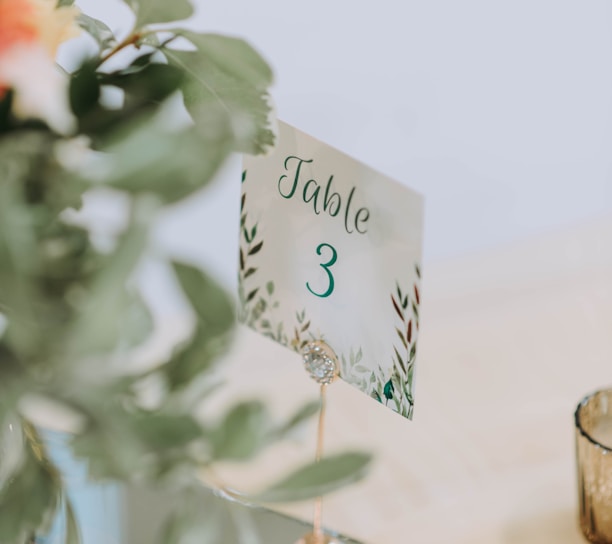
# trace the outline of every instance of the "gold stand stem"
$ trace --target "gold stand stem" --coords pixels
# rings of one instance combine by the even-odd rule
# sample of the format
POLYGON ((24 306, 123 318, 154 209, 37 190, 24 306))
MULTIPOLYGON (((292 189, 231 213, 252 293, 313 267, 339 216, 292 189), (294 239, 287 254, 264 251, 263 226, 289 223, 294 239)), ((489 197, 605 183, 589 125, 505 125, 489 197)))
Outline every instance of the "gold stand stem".
MULTIPOLYGON (((322 383, 320 390, 320 409, 317 434, 316 462, 319 462, 323 453, 324 433, 326 408, 326 393, 327 385, 322 383)), ((318 540, 322 541, 323 534, 322 529, 322 508, 323 498, 320 496, 316 498, 314 508, 313 529, 313 533, 318 540)))

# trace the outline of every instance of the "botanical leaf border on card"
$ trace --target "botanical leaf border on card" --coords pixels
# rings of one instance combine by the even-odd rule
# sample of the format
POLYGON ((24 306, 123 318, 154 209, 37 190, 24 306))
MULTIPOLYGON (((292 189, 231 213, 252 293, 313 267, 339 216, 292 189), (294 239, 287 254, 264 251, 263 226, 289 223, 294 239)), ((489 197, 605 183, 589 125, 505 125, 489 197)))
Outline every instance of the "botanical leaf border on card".
MULTIPOLYGON (((284 328, 285 324, 281 321, 274 321, 274 310, 279 308, 280 304, 275 295, 275 285, 272 280, 260 284, 257 274, 258 270, 255 260, 264 246, 264 241, 258 233, 258 223, 249 222, 249 217, 246 208, 247 193, 243 188, 241 199, 240 240, 238 282, 238 291, 240 306, 238 316, 238 320, 269 338, 298 352, 311 340, 322 338, 322 335, 314 335, 311 330, 311 320, 307 318, 305 310, 295 312, 295 323, 293 333, 290 338, 284 328)), ((246 180, 246 169, 242 174, 242 185, 246 180)))
MULTIPOLYGON (((363 353, 361 348, 350 348, 348 354, 340 353, 339 358, 341 378, 368 394, 374 399, 408 419, 412 419, 414 407, 413 386, 419 324, 419 311, 420 301, 419 284, 421 273, 419 265, 415 264, 416 281, 412 285, 412 291, 403 289, 397 281, 395 291, 390 294, 390 310, 394 313, 396 320, 394 333, 398 340, 393 346, 393 354, 390 365, 371 368, 363 363, 363 353)), ((244 187, 248 172, 244 170, 242 174, 242 183, 238 285, 239 303, 238 320, 265 336, 299 353, 310 340, 324 340, 324 335, 319 332, 314 333, 311 320, 306 316, 305 310, 296 311, 293 333, 289 335, 282 320, 274 320, 274 315, 282 303, 276 298, 274 281, 262 281, 258 276, 257 259, 261 257, 264 242, 257 222, 250 221, 247 209, 247 193, 244 187)))

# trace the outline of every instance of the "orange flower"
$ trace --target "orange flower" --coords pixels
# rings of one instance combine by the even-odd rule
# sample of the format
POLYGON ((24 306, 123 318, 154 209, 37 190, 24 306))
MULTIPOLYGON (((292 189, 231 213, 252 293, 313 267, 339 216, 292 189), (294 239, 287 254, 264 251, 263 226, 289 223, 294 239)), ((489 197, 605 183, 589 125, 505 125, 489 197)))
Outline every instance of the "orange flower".
POLYGON ((77 8, 68 6, 57 8, 55 0, 0 0, 0 55, 4 55, 12 47, 18 44, 31 43, 40 43, 47 51, 51 58, 55 58, 58 46, 64 41, 77 35, 79 31, 75 23, 75 19, 79 12, 77 8))
POLYGON ((30 43, 36 41, 38 34, 37 25, 35 21, 35 6, 27 0, 0 0, 0 55, 4 55, 11 47, 18 43, 30 43))
POLYGON ((75 23, 75 19, 79 12, 77 8, 71 7, 56 8, 56 0, 0 0, 0 100, 9 88, 14 91, 13 114, 22 118, 36 118, 44 120, 51 128, 61 133, 69 132, 74 125, 74 119, 69 109, 67 92, 68 80, 55 64, 57 49, 62 42, 77 35, 79 31, 75 23))

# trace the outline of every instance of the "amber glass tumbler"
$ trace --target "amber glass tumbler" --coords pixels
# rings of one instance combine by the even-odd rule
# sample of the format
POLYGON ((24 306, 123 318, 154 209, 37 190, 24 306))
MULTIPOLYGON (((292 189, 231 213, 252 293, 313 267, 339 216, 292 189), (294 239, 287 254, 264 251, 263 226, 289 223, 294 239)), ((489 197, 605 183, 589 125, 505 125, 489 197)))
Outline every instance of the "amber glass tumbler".
POLYGON ((584 398, 577 408, 575 414, 575 425, 580 525, 583 533, 590 542, 598 544, 612 544, 612 389, 596 392, 584 398))

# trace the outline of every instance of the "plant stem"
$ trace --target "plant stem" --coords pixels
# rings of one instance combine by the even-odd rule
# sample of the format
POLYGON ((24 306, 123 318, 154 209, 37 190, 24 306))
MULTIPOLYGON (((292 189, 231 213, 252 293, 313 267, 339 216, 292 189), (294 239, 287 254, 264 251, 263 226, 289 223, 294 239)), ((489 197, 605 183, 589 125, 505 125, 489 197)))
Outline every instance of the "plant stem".
POLYGON ((127 36, 123 41, 118 44, 110 51, 100 59, 98 66, 100 66, 113 56, 118 52, 127 47, 136 43, 144 34, 142 31, 134 31, 127 36))

